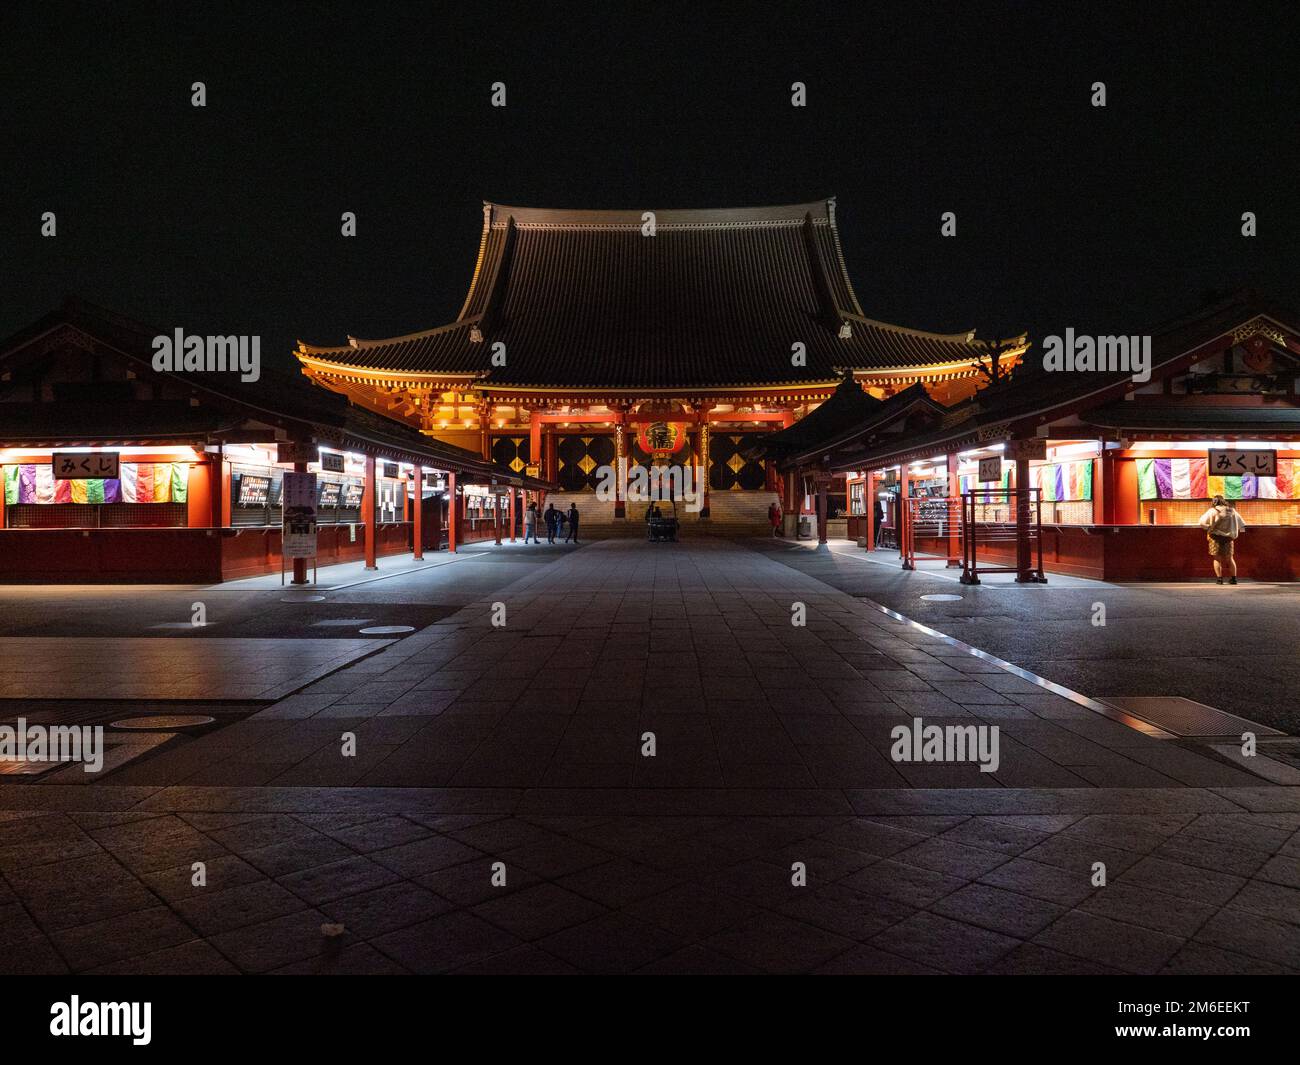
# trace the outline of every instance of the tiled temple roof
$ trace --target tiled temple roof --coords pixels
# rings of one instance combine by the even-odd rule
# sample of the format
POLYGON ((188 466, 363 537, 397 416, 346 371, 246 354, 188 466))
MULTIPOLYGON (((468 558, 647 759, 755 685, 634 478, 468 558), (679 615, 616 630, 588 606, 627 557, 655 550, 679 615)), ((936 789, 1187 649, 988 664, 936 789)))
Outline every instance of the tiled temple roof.
POLYGON ((475 376, 495 385, 636 388, 813 383, 833 381, 843 369, 866 370, 972 362, 980 353, 972 332, 944 335, 902 328, 866 318, 854 293, 841 252, 833 199, 783 207, 655 212, 656 235, 644 236, 641 211, 559 211, 485 204, 479 259, 458 321, 428 331, 381 340, 358 340, 332 348, 300 343, 299 357, 362 370, 475 376), (506 366, 490 365, 494 343, 506 345, 506 366), (792 344, 806 345, 806 365, 792 366, 792 344))

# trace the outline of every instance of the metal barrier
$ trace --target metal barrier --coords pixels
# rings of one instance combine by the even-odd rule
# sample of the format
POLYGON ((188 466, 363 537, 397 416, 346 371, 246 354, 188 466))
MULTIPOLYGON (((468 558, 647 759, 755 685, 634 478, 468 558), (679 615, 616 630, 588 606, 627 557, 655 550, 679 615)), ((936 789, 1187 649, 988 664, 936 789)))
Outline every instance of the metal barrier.
POLYGON ((955 567, 963 562, 962 544, 964 527, 962 497, 912 497, 903 501, 900 551, 903 569, 915 569, 916 558, 942 559, 950 566, 955 567))
POLYGON ((1011 489, 999 488, 967 490, 962 499, 963 553, 961 583, 980 584, 980 574, 1016 573, 1019 580, 1046 583, 1042 557, 1041 496, 1039 488, 1011 489), (1009 547, 1011 566, 981 564, 979 557, 982 549, 986 556, 1006 556, 1009 547), (1027 530, 1023 538, 1017 535, 1020 524, 1027 530))

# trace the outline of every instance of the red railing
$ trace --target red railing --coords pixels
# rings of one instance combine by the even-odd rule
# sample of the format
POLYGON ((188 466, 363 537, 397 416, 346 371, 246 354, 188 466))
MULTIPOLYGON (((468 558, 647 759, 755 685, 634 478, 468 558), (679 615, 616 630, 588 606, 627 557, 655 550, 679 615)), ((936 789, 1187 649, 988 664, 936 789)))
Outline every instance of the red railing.
POLYGON ((915 569, 916 558, 942 559, 950 566, 954 567, 962 563, 962 544, 964 529, 962 501, 961 497, 913 497, 904 500, 901 510, 903 517, 899 544, 903 569, 915 569))
POLYGON ((1015 573, 1020 581, 1045 582, 1042 546, 1041 497, 1039 488, 1011 489, 998 488, 968 490, 962 498, 962 584, 980 584, 980 574, 1015 573))

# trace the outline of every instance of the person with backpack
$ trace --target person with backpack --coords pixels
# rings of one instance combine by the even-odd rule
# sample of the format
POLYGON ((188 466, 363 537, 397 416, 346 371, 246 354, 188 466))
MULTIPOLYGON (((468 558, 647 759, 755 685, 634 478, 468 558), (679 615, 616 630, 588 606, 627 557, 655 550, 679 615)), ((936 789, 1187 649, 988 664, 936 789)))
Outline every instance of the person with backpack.
POLYGON ((545 521, 548 537, 548 543, 554 544, 561 514, 552 503, 547 505, 547 508, 543 516, 545 521))
POLYGON ((1237 585, 1237 569, 1234 549, 1236 540, 1246 524, 1233 505, 1220 494, 1213 498, 1211 506, 1199 520, 1200 526, 1206 530, 1209 549, 1217 584, 1223 585, 1225 568, 1231 585, 1237 585))

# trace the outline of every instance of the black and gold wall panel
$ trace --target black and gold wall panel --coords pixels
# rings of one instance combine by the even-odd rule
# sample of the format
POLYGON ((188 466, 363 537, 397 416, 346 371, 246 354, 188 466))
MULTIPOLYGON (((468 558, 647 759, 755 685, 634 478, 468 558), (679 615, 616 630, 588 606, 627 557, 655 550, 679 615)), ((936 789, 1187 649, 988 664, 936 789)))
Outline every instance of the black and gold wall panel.
POLYGON ((710 487, 711 491, 760 490, 765 487, 766 477, 763 463, 747 459, 742 453, 755 444, 762 434, 732 434, 716 433, 711 436, 709 444, 710 458, 710 487))
POLYGON ((611 435, 559 435, 556 440, 556 453, 558 468, 556 479, 564 491, 571 492, 595 489, 600 480, 599 469, 603 466, 613 466, 615 461, 615 444, 611 435))
POLYGON ((492 457, 494 461, 507 467, 517 473, 523 473, 530 460, 530 437, 526 435, 520 437, 508 436, 498 436, 494 438, 492 446, 492 457))

